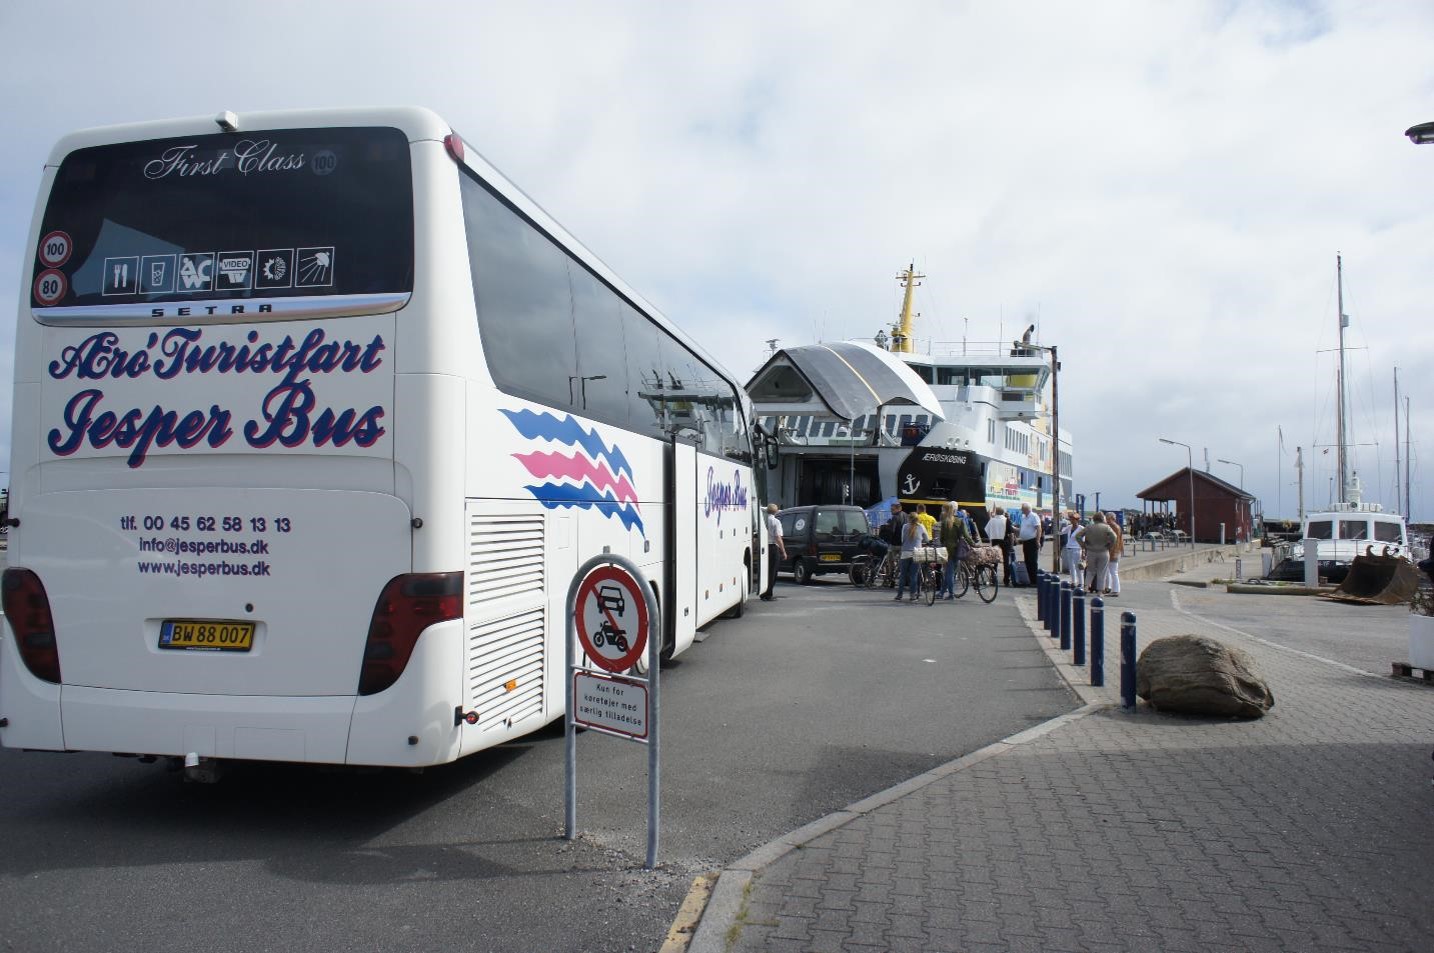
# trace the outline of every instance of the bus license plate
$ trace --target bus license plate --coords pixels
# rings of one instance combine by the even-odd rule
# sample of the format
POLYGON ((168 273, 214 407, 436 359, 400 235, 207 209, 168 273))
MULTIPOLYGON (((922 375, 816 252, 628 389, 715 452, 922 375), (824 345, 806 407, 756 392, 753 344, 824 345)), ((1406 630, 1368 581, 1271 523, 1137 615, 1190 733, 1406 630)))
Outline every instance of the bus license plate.
POLYGON ((841 554, 837 553, 824 553, 820 555, 820 561, 825 562, 837 562, 841 560, 841 554))
POLYGON ((158 648, 205 651, 249 651, 252 646, 255 624, 251 622, 234 622, 187 620, 167 620, 162 623, 159 638, 158 648))

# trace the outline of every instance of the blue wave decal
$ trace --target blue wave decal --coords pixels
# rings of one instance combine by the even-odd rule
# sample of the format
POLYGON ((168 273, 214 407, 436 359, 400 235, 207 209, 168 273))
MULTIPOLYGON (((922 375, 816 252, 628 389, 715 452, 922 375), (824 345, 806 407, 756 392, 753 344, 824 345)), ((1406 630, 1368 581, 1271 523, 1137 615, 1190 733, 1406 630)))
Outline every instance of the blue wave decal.
POLYGON ((605 515, 619 519, 627 529, 637 529, 645 534, 641 517, 633 504, 619 502, 610 491, 601 492, 589 484, 581 486, 547 483, 539 486, 531 485, 524 487, 547 509, 556 509, 561 507, 596 508, 605 515))
POLYGON ((543 439, 581 448, 590 459, 596 460, 600 458, 608 461, 615 475, 627 474, 634 476, 632 468, 617 445, 608 448, 595 429, 586 430, 570 415, 561 420, 546 412, 539 414, 529 410, 511 411, 500 408, 500 412, 506 416, 522 436, 528 439, 543 439))
POLYGON ((551 509, 572 507, 597 510, 608 518, 617 518, 627 530, 637 529, 645 538, 645 530, 633 483, 634 471, 616 443, 609 447, 594 428, 585 428, 570 415, 560 419, 549 413, 538 413, 528 410, 515 411, 499 408, 501 412, 525 439, 532 441, 541 440, 574 448, 574 456, 570 458, 560 452, 546 451, 513 454, 533 476, 548 482, 524 487, 545 507, 551 509), (555 482, 556 477, 573 482, 555 482), (578 465, 578 459, 586 459, 586 464, 578 465))

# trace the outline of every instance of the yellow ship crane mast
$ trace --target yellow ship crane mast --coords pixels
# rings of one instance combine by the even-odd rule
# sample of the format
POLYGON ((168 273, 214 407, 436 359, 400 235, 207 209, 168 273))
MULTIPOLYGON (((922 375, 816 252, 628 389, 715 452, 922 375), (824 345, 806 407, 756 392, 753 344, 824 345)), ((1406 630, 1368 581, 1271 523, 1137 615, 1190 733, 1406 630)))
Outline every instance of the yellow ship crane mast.
POLYGON ((912 309, 914 288, 920 284, 920 280, 927 276, 915 273, 914 262, 896 278, 904 284, 904 298, 899 323, 892 326, 891 351, 898 353, 914 353, 913 320, 919 314, 914 314, 912 309))

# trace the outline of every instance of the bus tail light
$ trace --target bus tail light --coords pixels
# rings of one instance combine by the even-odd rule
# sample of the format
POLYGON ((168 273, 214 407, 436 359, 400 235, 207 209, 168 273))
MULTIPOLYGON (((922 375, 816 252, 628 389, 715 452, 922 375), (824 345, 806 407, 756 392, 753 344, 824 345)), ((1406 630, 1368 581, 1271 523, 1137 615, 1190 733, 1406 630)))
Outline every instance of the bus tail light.
POLYGON ((52 614, 46 591, 39 577, 30 569, 8 568, 0 579, 0 593, 3 597, 3 609, 16 638, 17 647, 26 666, 35 677, 57 684, 61 682, 60 662, 52 614))
POLYGON ((463 572, 407 574, 394 577, 383 589, 374 608, 365 647, 358 691, 360 695, 370 695, 383 691, 395 683, 405 670, 417 641, 423 630, 434 624, 463 617, 463 572))

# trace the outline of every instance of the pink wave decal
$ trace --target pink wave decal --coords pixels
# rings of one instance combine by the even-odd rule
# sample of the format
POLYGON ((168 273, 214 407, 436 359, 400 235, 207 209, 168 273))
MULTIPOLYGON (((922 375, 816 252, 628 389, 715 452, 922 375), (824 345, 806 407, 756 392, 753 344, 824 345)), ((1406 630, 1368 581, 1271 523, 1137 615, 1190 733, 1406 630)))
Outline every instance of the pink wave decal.
POLYGON ((568 456, 558 452, 535 452, 528 454, 516 454, 512 455, 535 477, 545 479, 554 477, 570 479, 576 483, 590 482, 597 489, 611 489, 618 501, 637 503, 637 493, 626 475, 616 479, 606 464, 598 464, 580 455, 568 456))

